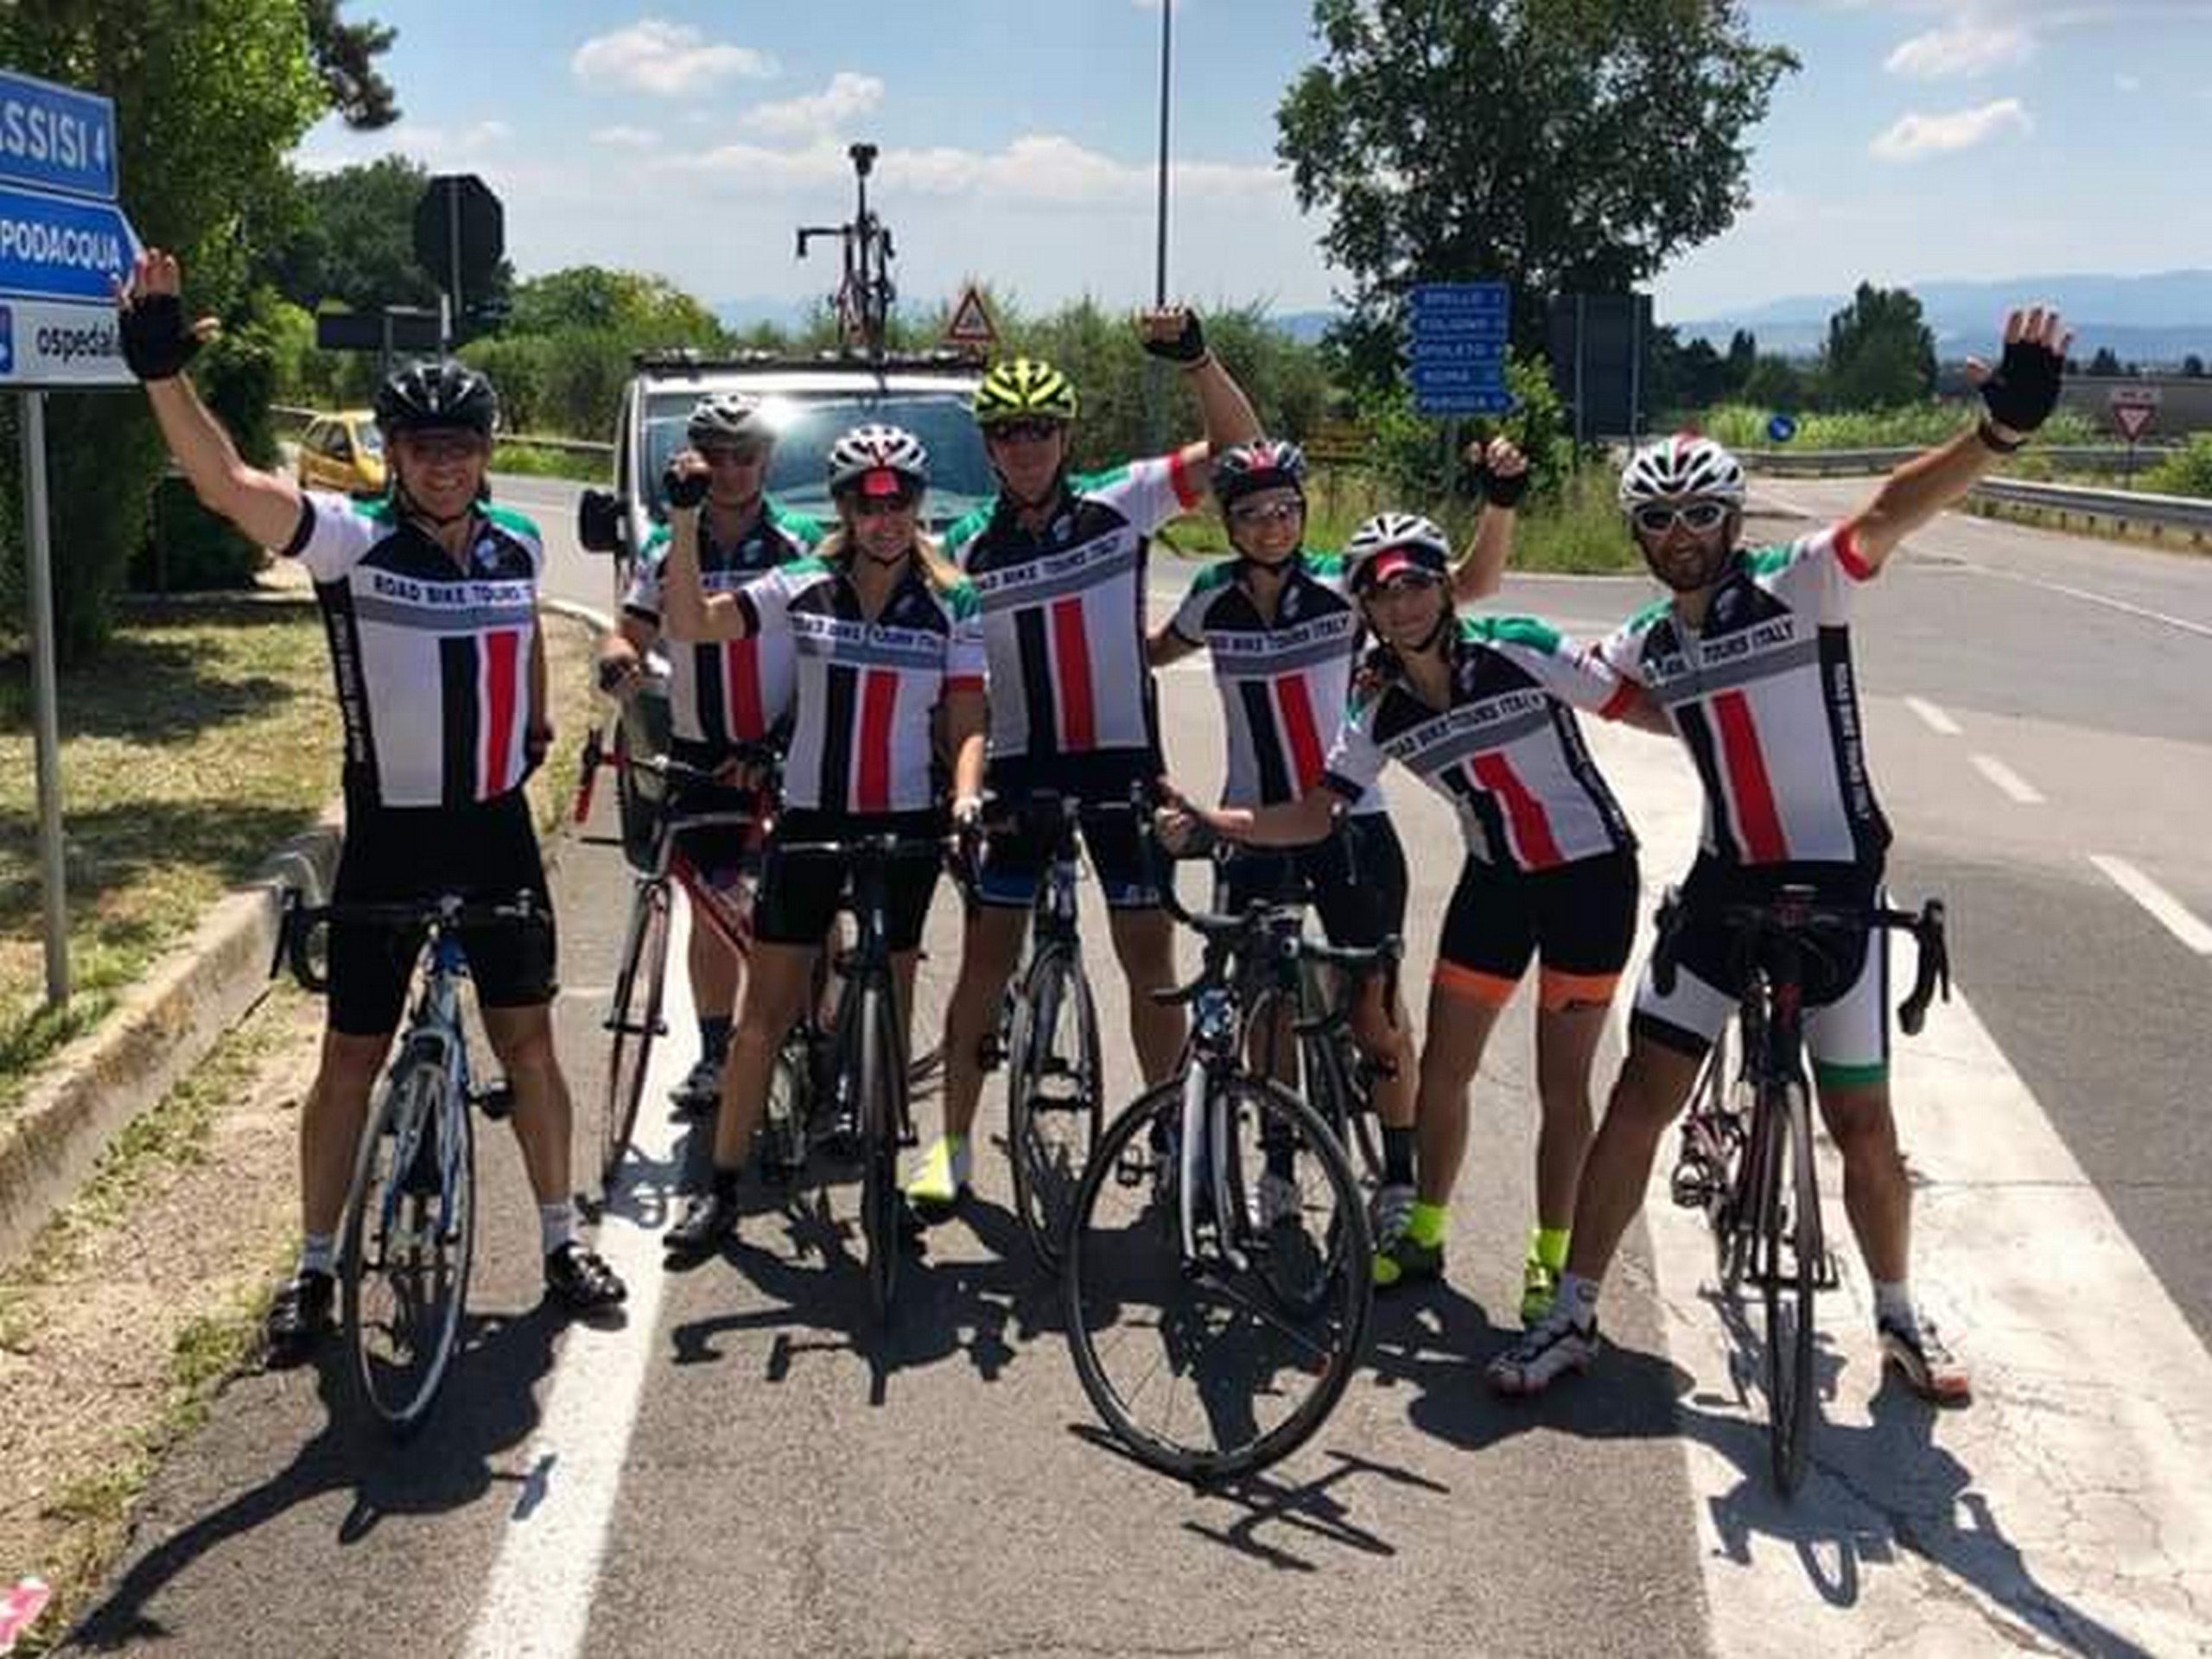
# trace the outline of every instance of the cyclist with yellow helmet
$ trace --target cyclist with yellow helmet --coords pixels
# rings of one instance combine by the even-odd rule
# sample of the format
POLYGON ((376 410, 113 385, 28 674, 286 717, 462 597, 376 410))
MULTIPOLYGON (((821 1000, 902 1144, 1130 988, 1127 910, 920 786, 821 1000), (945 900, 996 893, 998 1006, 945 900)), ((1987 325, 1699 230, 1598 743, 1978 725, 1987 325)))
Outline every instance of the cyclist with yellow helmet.
MULTIPOLYGON (((1076 475, 1069 469, 1077 392, 1063 372, 1039 359, 1020 358, 994 365, 974 394, 973 409, 1000 484, 998 495, 948 531, 946 549, 974 585, 982 609, 988 683, 987 791, 1004 799, 1046 790, 1100 805, 1127 804, 1133 786, 1149 784, 1162 770, 1143 626, 1149 538, 1206 493, 1215 451, 1259 435, 1258 422, 1240 388, 1206 347, 1198 315, 1180 308, 1145 314, 1139 324, 1146 352, 1179 365, 1199 404, 1207 441, 1098 474, 1076 475)), ((960 972, 946 1013, 944 1134, 925 1154, 906 1190, 925 1218, 945 1214, 969 1185, 969 1135, 982 1088, 982 1047, 994 1029, 1049 852, 1041 834, 995 831, 984 842, 979 902, 967 921, 960 972)), ((1128 981, 1132 1043, 1147 1083, 1166 1077, 1179 1054, 1183 1018, 1147 995, 1173 976, 1173 936, 1130 817, 1087 815, 1081 834, 1107 899, 1113 947, 1128 981)), ((981 819, 979 798, 956 800, 956 818, 972 827, 981 819)))

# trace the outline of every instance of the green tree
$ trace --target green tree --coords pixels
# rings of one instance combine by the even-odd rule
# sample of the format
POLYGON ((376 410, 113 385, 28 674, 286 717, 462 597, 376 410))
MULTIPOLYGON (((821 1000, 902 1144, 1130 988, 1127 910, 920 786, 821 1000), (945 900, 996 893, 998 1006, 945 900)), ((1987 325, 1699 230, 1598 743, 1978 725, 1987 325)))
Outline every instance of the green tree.
POLYGON ((1738 329, 1732 333, 1724 363, 1721 380, 1716 394, 1719 398, 1741 395, 1758 361, 1758 347, 1755 335, 1749 330, 1738 329))
POLYGON ((2204 378, 2206 374, 2205 359, 2198 353, 2191 353, 2184 355, 2179 366, 2179 373, 2185 378, 2204 378))
POLYGON ((2091 376, 2107 377, 2118 377, 2125 372, 2124 365, 2110 346, 2102 345, 2094 353, 2087 369, 2087 373, 2091 376))
MULTIPOLYGON (((139 0, 123 25, 113 8, 79 0, 19 0, 0 10, 0 60, 19 69, 101 92, 115 100, 123 204, 144 243, 181 251, 194 308, 236 321, 245 315, 248 234, 257 207, 281 187, 281 159, 325 107, 299 0, 139 0)), ((48 425, 54 543, 57 550, 55 605, 60 649, 73 658, 96 650, 111 628, 113 598, 130 556, 144 537, 148 495, 162 462, 159 440, 141 397, 103 391, 50 397, 48 425)), ((10 410, 0 448, 0 566, 11 601, 21 602, 17 450, 10 410)))
POLYGON ((1655 275, 1670 257, 1726 230, 1747 202, 1745 135, 1765 114, 1774 85, 1797 63, 1788 49, 1754 41, 1735 0, 1314 0, 1313 21, 1322 57, 1292 82, 1277 111, 1279 155, 1289 164, 1300 208, 1328 214, 1322 245, 1333 264, 1350 274, 1351 319, 1337 337, 1356 375, 1372 385, 1396 376, 1403 296, 1418 280, 1499 278, 1512 285, 1516 342, 1541 346, 1546 302, 1555 294, 1624 292, 1655 275))
POLYGON ((338 16, 343 0, 301 0, 311 53, 331 106, 355 130, 370 130, 389 126, 400 114, 393 89, 372 61, 390 48, 397 32, 370 20, 348 23, 338 16))
POLYGON ((1784 356, 1765 353, 1758 357, 1740 393, 1745 402, 1770 410, 1796 412, 1812 406, 1817 387, 1815 377, 1803 365, 1784 356))
POLYGON ((1925 324, 1920 302, 1908 289, 1884 289, 1862 281, 1849 305, 1831 316, 1822 366, 1825 395, 1832 407, 1839 409, 1894 408, 1926 400, 1935 390, 1936 363, 1933 334, 1925 324))
POLYGON ((311 312, 330 305, 353 310, 376 310, 387 304, 436 308, 438 286, 415 260, 411 219, 430 177, 425 166, 404 156, 390 156, 326 174, 292 174, 289 182, 294 202, 291 233, 270 245, 255 274, 291 301, 311 312))
POLYGON ((638 346, 721 348, 727 337, 719 321, 703 303, 660 276, 588 265, 568 268, 516 284, 507 321, 508 331, 527 334, 549 334, 569 329, 612 332, 638 346))

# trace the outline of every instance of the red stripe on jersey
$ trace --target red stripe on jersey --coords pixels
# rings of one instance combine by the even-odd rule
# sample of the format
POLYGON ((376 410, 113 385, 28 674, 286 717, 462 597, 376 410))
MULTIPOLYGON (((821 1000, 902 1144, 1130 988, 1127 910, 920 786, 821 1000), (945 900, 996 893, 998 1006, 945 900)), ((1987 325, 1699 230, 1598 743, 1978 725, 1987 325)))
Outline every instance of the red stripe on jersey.
POLYGON ((491 798, 512 786, 515 745, 514 727, 519 696, 520 630, 507 629, 491 631, 482 636, 482 670, 484 688, 480 798, 491 798))
POLYGON ((1730 793, 1734 801, 1738 830, 1746 860, 1753 864, 1783 861, 1787 850, 1749 701, 1741 690, 1729 690, 1714 696, 1712 706, 1720 739, 1730 793))
POLYGON ((1321 774, 1324 755, 1311 705, 1307 676, 1295 672, 1277 679, 1273 684, 1280 721, 1289 754, 1296 793, 1301 796, 1309 791, 1321 774))
POLYGON ((1196 507, 1204 493, 1204 486, 1194 474, 1193 469, 1186 463, 1184 452, 1179 449, 1168 458, 1169 480, 1179 503, 1186 510, 1196 507))
POLYGON ((944 679, 943 691, 947 695, 968 692, 983 692, 986 685, 985 677, 980 675, 950 675, 944 679))
POLYGON ((1839 563, 1853 580, 1863 582, 1870 579, 1874 573, 1858 548, 1854 522, 1847 520, 1838 524, 1834 533, 1833 543, 1839 563))
POLYGON ((1095 747, 1095 719, 1090 665, 1080 595, 1052 601, 1050 608, 1059 707, 1061 747, 1065 750, 1086 751, 1095 747))
POLYGON ((1473 756, 1468 765, 1472 779, 1501 803, 1522 866, 1530 868, 1548 868, 1564 861, 1542 807, 1500 752, 1473 756))
POLYGON ((892 726, 899 688, 896 671, 870 668, 862 679, 853 795, 854 810, 860 812, 881 812, 889 810, 892 726))
POLYGON ((725 729, 731 740, 742 741, 759 738, 765 734, 766 725, 760 695, 760 643, 756 638, 725 641, 722 669, 725 729))
POLYGON ((1635 683, 1623 680, 1598 711, 1600 718, 1615 721, 1621 720, 1637 701, 1640 689, 1635 683))

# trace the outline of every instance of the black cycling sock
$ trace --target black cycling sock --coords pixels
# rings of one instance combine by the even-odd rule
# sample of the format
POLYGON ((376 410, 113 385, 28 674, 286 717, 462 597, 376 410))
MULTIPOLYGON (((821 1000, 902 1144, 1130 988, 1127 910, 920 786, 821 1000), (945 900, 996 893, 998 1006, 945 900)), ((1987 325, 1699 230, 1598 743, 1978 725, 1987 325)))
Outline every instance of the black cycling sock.
POLYGON ((1413 1184, 1417 1129, 1411 1126, 1399 1127, 1385 1124, 1382 1128, 1386 1185, 1408 1185, 1413 1184))
POLYGON ((739 1168, 726 1168, 718 1165, 713 1169, 712 1180, 713 1191, 716 1198, 726 1200, 733 1199, 736 1197, 742 1171, 739 1168))
POLYGON ((733 1026, 733 1020, 728 1016, 702 1016, 698 1019, 702 1058, 719 1065, 726 1057, 733 1026))

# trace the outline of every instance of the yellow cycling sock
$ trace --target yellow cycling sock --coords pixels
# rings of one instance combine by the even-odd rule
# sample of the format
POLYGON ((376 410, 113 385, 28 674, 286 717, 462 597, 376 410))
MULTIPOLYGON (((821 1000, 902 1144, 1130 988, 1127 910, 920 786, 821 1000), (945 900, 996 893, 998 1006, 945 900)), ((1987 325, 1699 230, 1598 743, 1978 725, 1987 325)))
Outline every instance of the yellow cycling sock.
POLYGON ((1439 1246, 1444 1240, 1447 1212, 1445 1206, 1417 1199, 1412 1206, 1408 1223, 1408 1235, 1418 1244, 1427 1247, 1439 1246))
POLYGON ((1533 1258, 1555 1273, 1563 1269, 1571 1236, 1571 1229, 1560 1227, 1546 1227, 1540 1224, 1532 1230, 1530 1249, 1533 1258))

